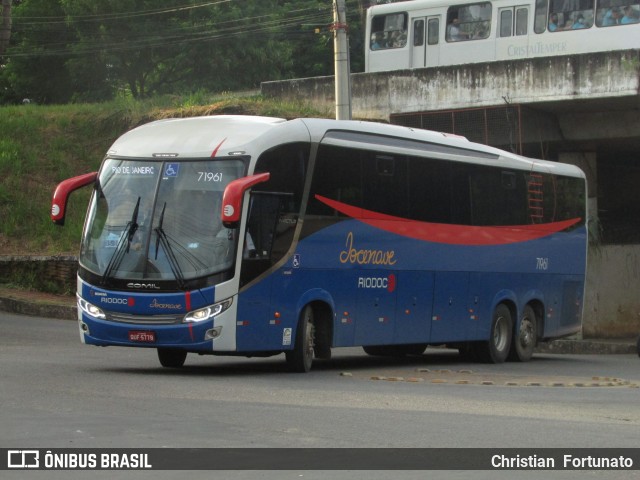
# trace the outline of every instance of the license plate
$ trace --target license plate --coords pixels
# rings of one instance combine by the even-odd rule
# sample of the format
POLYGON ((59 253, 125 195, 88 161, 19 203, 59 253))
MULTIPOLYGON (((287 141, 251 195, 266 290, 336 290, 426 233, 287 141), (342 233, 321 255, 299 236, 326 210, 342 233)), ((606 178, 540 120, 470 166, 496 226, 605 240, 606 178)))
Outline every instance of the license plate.
POLYGON ((154 343, 156 340, 156 336, 154 331, 138 330, 128 332, 129 340, 133 342, 146 343, 154 343))

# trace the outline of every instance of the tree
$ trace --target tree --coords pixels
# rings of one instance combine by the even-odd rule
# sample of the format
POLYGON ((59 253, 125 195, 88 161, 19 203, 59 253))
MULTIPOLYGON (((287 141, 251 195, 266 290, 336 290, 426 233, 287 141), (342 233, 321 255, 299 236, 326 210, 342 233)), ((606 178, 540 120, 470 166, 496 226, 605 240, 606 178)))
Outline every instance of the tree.
MULTIPOLYGON (((201 90, 220 91, 257 88, 262 81, 333 74, 332 14, 331 0, 147 0, 20 0, 13 0, 13 33, 4 58, 6 65, 0 72, 0 101, 18 101, 23 97, 31 97, 40 102, 98 101, 112 98, 119 91, 138 98, 164 93, 183 93, 201 90)), ((362 18, 370 0, 348 0, 348 9, 353 71, 358 71, 362 65, 362 18)))
POLYGON ((77 33, 78 41, 70 47, 75 54, 75 59, 70 65, 75 77, 80 80, 79 85, 86 94, 97 81, 102 90, 126 88, 134 98, 141 98, 156 92, 161 84, 168 81, 167 76, 172 71, 171 64, 183 53, 177 40, 182 36, 180 30, 186 14, 180 7, 184 5, 184 0, 166 0, 162 2, 162 8, 158 8, 158 2, 153 0, 104 0, 97 2, 90 0, 61 0, 70 25, 77 33))
POLYGON ((76 39, 64 21, 64 14, 58 1, 44 0, 24 0, 12 8, 13 26, 10 45, 5 52, 5 62, 2 69, 1 78, 3 88, 0 92, 0 98, 7 102, 18 102, 25 98, 33 99, 41 103, 67 103, 73 96, 72 82, 65 64, 70 59, 65 46, 76 39))
POLYGON ((11 34, 11 14, 12 0, 2 0, 2 22, 0 26, 0 56, 3 55, 9 43, 10 38, 11 34))

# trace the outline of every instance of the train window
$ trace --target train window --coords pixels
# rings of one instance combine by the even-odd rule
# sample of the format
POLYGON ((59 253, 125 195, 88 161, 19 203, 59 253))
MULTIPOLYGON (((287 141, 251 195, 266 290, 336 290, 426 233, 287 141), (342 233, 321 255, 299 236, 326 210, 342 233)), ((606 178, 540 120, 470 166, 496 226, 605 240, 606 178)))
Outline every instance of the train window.
POLYGON ((499 37, 508 37, 512 36, 512 25, 513 21, 512 19, 513 13, 511 9, 506 9, 500 12, 500 16, 499 37))
POLYGON ((535 13, 534 29, 535 33, 542 33, 546 31, 547 27, 547 20, 548 0, 536 0, 535 13))
POLYGON ((516 7, 516 13, 515 32, 516 36, 527 35, 528 11, 528 7, 516 7))
POLYGON ((407 42, 407 13, 395 13, 393 14, 375 16, 372 21, 371 32, 372 30, 370 46, 371 50, 378 50, 396 48, 401 48, 405 46, 407 42))
POLYGON ((448 7, 447 14, 447 20, 446 41, 451 42, 488 38, 491 27, 491 17, 492 11, 491 3, 486 2, 448 7))
POLYGON ((425 32, 424 31, 425 23, 423 19, 414 21, 414 31, 413 46, 420 46, 424 45, 424 36, 425 32))
POLYGON ((597 6, 595 23, 599 27, 605 27, 638 23, 640 20, 640 0, 631 1, 627 0, 599 0, 597 6))
POLYGON ((428 20, 428 28, 427 39, 428 45, 435 45, 439 43, 439 18, 433 18, 428 20))
POLYGON ((565 0, 551 0, 549 23, 548 27, 549 31, 557 31, 576 30, 588 28, 592 26, 594 22, 594 0, 572 0, 570 3, 565 0))
POLYGON ((528 7, 510 7, 500 10, 500 17, 498 35, 500 37, 509 37, 513 35, 527 35, 528 7), (514 31, 514 9, 515 11, 515 34, 514 31))

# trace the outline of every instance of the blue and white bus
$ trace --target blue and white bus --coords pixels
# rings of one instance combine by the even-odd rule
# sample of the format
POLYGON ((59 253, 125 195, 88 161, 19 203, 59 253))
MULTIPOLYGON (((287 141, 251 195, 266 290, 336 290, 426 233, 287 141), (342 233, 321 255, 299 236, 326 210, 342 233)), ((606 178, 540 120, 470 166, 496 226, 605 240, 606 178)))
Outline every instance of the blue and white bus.
POLYGON ((370 355, 422 354, 428 345, 445 345, 485 362, 529 361, 537 341, 575 334, 581 327, 587 243, 585 175, 576 166, 526 158, 444 134, 375 123, 313 119, 284 120, 260 117, 215 116, 152 122, 124 134, 111 147, 98 171, 63 181, 53 193, 52 221, 63 225, 69 193, 87 184, 93 187, 81 243, 77 288, 79 332, 82 342, 93 345, 155 348, 163 367, 182 367, 188 353, 253 356, 284 354, 294 371, 308 372, 314 358, 328 359, 335 347, 361 346, 370 355))

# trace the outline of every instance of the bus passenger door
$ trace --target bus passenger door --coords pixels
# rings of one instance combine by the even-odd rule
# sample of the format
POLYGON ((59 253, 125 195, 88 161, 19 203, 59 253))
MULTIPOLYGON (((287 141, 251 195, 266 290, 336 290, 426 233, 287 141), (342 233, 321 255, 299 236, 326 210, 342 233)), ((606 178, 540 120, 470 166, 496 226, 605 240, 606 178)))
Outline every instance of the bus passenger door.
POLYGON ((471 318, 469 310, 469 272, 436 272, 435 277, 434 299, 431 326, 431 335, 430 342, 451 342, 468 340, 477 326, 471 318))
POLYGON ((512 6, 499 9, 498 14, 498 23, 496 35, 496 49, 495 56, 496 60, 508 60, 520 58, 524 58, 528 56, 528 31, 529 7, 525 5, 521 6, 512 6))
POLYGON ((432 272, 403 271, 398 274, 397 283, 397 300, 394 344, 428 343, 430 339, 433 298, 434 276, 432 272))

